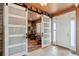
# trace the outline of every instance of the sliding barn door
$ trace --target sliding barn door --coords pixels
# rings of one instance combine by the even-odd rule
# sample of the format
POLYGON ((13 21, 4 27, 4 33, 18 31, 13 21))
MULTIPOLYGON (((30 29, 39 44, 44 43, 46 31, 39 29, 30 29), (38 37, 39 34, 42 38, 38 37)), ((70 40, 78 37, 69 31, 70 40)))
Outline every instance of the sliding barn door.
POLYGON ((26 27, 27 22, 27 18, 26 15, 27 17, 27 12, 26 12, 24 7, 18 6, 19 5, 9 3, 9 4, 6 5, 5 3, 4 8, 4 32, 5 38, 4 36, 5 40, 4 42, 5 44, 5 50, 4 48, 5 52, 4 54, 9 56, 16 55, 26 55, 27 51, 26 46, 27 40, 26 42, 26 37, 27 29, 26 31, 27 25, 26 27))
POLYGON ((42 31, 42 47, 46 47, 50 45, 51 45, 51 18, 47 17, 49 16, 42 15, 42 22, 41 26, 42 28, 41 27, 42 31))

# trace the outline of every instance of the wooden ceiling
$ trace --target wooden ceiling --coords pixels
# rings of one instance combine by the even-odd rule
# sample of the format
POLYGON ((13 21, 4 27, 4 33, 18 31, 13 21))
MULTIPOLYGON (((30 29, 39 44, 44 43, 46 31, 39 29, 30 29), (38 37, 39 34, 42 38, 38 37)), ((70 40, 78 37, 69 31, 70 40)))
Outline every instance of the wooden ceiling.
POLYGON ((34 21, 40 19, 41 15, 35 12, 29 10, 28 13, 28 20, 30 21, 34 21))
MULTIPOLYGON (((39 3, 26 3, 25 6, 26 4, 28 8, 30 8, 34 11, 39 11, 40 14, 42 12, 40 11, 47 13, 47 14, 53 16, 51 17, 56 16, 70 11, 75 10, 75 5, 71 3, 47 3, 47 5, 45 6, 43 6, 39 3)), ((39 18, 40 18, 40 15, 39 17, 37 13, 29 12, 30 14, 28 15, 32 15, 28 17, 31 18, 33 18, 35 20, 39 18), (38 17, 37 18, 37 16, 38 16, 38 17)))
POLYGON ((47 12, 47 13, 52 15, 53 16, 62 12, 62 11, 65 12, 66 11, 75 9, 75 8, 74 4, 68 3, 49 3, 45 6, 43 6, 39 3, 29 3, 25 4, 29 7, 31 6, 35 8, 32 9, 36 8, 43 11, 43 12, 47 12))

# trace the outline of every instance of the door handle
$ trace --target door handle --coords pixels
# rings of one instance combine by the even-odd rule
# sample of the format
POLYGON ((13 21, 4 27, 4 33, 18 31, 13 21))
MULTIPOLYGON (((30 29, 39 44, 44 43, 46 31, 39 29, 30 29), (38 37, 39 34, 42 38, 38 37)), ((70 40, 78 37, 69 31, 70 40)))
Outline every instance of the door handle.
POLYGON ((26 33, 26 38, 28 38, 28 33, 26 33))
POLYGON ((41 35, 43 38, 43 33, 41 35))

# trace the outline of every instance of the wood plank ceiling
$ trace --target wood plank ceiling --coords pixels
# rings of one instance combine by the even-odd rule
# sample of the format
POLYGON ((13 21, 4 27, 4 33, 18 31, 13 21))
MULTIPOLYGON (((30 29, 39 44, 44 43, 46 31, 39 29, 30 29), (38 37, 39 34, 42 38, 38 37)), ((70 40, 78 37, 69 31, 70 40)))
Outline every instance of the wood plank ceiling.
MULTIPOLYGON (((28 6, 26 7, 32 9, 32 11, 36 11, 40 13, 40 14, 43 13, 47 14, 49 16, 53 16, 51 17, 55 16, 65 13, 71 11, 75 9, 75 5, 71 3, 47 3, 47 5, 45 6, 43 6, 39 3, 27 3, 24 5, 28 6)), ((31 18, 35 20, 36 19, 40 18, 40 15, 36 13, 32 12, 29 12, 29 19, 31 19, 31 18)))
POLYGON ((41 18, 41 15, 35 12, 33 12, 29 10, 28 13, 28 20, 31 21, 35 21, 41 18))

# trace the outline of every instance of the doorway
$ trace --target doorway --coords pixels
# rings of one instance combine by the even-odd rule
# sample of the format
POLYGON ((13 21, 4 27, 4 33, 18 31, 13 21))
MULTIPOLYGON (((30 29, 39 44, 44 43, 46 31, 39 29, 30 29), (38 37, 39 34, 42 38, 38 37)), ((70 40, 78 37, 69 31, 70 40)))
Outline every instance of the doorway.
POLYGON ((28 10, 28 52, 31 52, 40 48, 41 48, 41 17, 38 13, 28 10))
POLYGON ((28 52, 29 52, 39 49, 39 48, 43 48, 51 45, 51 18, 45 15, 41 15, 35 12, 29 10, 28 13, 28 52))

